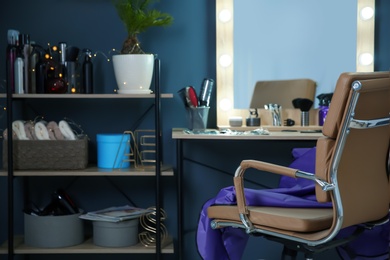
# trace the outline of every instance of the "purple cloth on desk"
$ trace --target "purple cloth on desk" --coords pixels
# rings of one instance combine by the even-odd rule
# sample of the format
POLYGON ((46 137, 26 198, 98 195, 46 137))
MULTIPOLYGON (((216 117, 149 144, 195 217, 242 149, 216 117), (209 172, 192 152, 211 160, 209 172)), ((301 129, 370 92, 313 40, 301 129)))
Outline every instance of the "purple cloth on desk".
MULTIPOLYGON (((229 260, 241 259, 244 250, 249 237, 242 229, 232 228, 212 229, 210 225, 210 220, 207 216, 207 207, 218 204, 227 205, 236 204, 236 197, 234 187, 230 186, 222 189, 215 197, 209 200, 203 205, 198 224, 197 235, 197 241, 198 251, 204 260, 212 260, 216 259, 223 260, 229 260)), ((245 189, 247 205, 293 207, 331 207, 331 203, 317 203, 315 195, 314 183, 310 180, 294 178, 282 176, 280 180, 279 188, 258 190, 250 189, 245 189)), ((293 149, 293 155, 295 159, 289 167, 308 172, 315 172, 315 148, 303 149, 293 149)), ((389 225, 382 230, 377 231, 388 235, 388 229, 389 225)), ((382 246, 376 250, 381 253, 388 248, 382 246)), ((372 252, 375 249, 370 249, 372 255, 378 252, 372 252)), ((372 259, 363 257, 358 259, 372 259)), ((384 244, 389 242, 385 239, 384 244)), ((378 260, 383 258, 374 258, 378 260)))

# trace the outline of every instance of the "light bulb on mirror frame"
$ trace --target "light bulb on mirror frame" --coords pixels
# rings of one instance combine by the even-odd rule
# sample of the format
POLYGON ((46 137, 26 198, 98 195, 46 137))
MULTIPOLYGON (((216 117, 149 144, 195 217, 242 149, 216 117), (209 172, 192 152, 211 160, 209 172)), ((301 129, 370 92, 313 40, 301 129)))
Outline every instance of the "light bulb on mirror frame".
POLYGON ((360 11, 360 16, 362 20, 367 20, 371 19, 374 15, 374 9, 371 7, 368 6, 363 8, 360 11))
POLYGON ((232 107, 232 103, 230 99, 229 98, 226 98, 222 99, 219 103, 219 105, 222 111, 229 111, 232 107))
POLYGON ((227 54, 224 54, 220 56, 219 60, 219 64, 223 67, 225 68, 231 65, 232 64, 232 60, 231 56, 227 54))
POLYGON ((363 53, 359 55, 359 63, 362 65, 367 66, 373 63, 373 55, 370 53, 363 53))
POLYGON ((229 22, 231 20, 232 16, 231 11, 227 9, 224 9, 220 11, 218 16, 219 20, 223 23, 229 22))

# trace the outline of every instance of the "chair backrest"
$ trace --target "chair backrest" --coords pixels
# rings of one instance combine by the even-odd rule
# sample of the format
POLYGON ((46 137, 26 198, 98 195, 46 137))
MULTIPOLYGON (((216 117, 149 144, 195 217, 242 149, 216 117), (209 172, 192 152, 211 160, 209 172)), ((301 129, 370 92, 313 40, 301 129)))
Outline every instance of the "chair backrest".
POLYGON ((316 82, 310 79, 292 79, 288 80, 283 80, 261 81, 256 82, 251 101, 250 108, 264 108, 264 105, 272 103, 281 105, 283 109, 289 108, 293 108, 292 100, 296 98, 307 98, 314 101, 316 89, 316 82))
MULTIPOLYGON (((387 170, 388 174, 389 186, 389 209, 390 207, 390 149, 389 150, 388 159, 387 170)), ((388 146, 390 147, 390 145, 388 146)), ((390 128, 389 129, 390 131, 390 128)))
POLYGON ((390 72, 373 72, 369 73, 343 73, 338 80, 323 130, 324 137, 319 139, 317 143, 316 166, 316 177, 338 185, 335 193, 324 192, 317 184, 316 189, 316 195, 319 202, 332 201, 334 205, 336 219, 342 215, 342 227, 377 220, 387 214, 390 200, 389 195, 389 187, 387 175, 387 165, 390 137, 389 126, 359 129, 349 128, 349 117, 359 120, 367 120, 383 118, 389 118, 390 108, 390 72), (358 81, 363 85, 358 91, 358 99, 354 111, 349 111, 354 93, 351 87, 354 81, 358 81))

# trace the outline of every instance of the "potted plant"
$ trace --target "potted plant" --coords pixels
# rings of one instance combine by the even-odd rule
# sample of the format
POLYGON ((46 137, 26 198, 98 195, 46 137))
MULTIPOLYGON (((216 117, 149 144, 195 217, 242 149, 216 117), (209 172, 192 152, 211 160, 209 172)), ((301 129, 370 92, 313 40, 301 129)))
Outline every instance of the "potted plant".
POLYGON ((119 88, 118 93, 123 94, 137 94, 150 93, 150 86, 153 74, 154 59, 154 55, 143 52, 138 36, 139 34, 154 26, 169 26, 173 21, 173 17, 169 14, 158 11, 158 10, 149 8, 150 5, 158 0, 113 0, 119 17, 123 22, 127 30, 127 37, 122 46, 121 53, 117 55, 113 55, 113 63, 116 80, 119 88))

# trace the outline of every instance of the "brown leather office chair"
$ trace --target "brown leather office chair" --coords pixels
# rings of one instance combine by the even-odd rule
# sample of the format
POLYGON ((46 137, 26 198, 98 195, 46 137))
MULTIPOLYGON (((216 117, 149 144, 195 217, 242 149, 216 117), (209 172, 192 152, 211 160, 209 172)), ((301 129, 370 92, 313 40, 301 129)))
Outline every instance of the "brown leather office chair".
POLYGON ((390 103, 390 72, 367 72, 365 73, 345 73, 339 76, 326 121, 323 127, 324 136, 317 141, 315 174, 304 172, 299 170, 255 160, 244 160, 236 170, 234 178, 234 186, 236 191, 237 205, 213 205, 208 208, 208 217, 212 220, 211 224, 213 228, 235 227, 244 229, 248 234, 259 235, 283 243, 287 252, 292 250, 305 252, 306 258, 311 258, 316 252, 339 245, 348 241, 336 241, 335 238, 341 229, 355 225, 363 227, 386 223, 389 212, 389 188, 387 164, 390 139, 389 123, 390 103), (292 177, 309 179, 316 183, 316 197, 318 202, 332 202, 332 208, 292 208, 247 206, 244 191, 244 172, 251 168, 257 169, 256 173, 263 171, 292 177))

